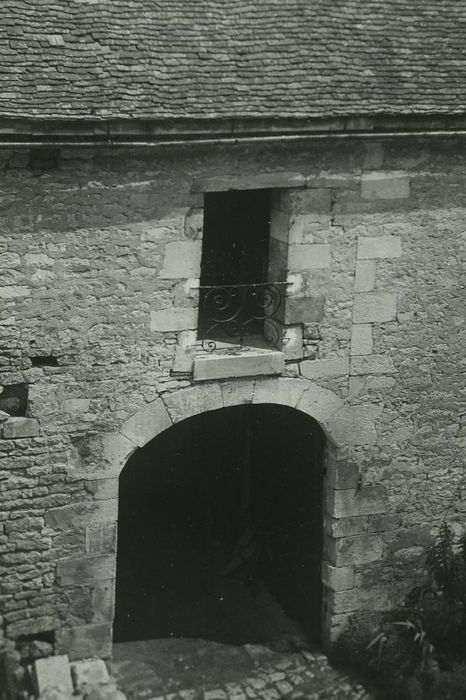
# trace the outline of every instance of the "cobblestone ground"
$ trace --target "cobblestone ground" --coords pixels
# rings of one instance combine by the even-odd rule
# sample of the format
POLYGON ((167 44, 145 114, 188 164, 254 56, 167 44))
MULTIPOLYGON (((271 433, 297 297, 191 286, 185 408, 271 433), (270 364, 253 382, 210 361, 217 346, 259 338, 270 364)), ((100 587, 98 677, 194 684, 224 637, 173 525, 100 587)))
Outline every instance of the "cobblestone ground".
POLYGON ((119 685, 130 700, 278 700, 282 698, 316 700, 372 700, 373 696, 357 682, 331 667, 326 657, 318 651, 301 650, 281 652, 257 645, 248 645, 237 647, 198 640, 171 640, 126 643, 115 645, 114 660, 112 671, 119 685))

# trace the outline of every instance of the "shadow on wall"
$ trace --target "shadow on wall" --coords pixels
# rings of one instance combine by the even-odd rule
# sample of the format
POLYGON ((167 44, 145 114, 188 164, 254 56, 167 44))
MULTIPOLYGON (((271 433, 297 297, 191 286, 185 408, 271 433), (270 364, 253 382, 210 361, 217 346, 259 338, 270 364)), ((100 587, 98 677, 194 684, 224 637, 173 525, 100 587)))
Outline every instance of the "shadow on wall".
POLYGON ((120 477, 116 613, 114 631, 115 641, 170 637, 194 637, 229 643, 266 642, 280 637, 304 634, 315 641, 320 637, 322 529, 322 462, 324 435, 316 422, 297 410, 277 405, 244 405, 205 413, 183 421, 162 433, 130 458, 120 477))

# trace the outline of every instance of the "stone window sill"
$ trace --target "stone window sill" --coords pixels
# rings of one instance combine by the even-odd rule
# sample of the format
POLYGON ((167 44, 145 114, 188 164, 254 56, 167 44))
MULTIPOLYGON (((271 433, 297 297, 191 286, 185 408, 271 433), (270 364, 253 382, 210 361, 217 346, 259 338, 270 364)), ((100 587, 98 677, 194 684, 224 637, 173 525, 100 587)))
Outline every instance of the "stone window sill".
POLYGON ((275 350, 253 347, 240 347, 226 344, 218 344, 214 352, 199 352, 195 355, 193 365, 193 381, 202 381, 262 375, 279 375, 285 370, 285 356, 283 352, 275 350))

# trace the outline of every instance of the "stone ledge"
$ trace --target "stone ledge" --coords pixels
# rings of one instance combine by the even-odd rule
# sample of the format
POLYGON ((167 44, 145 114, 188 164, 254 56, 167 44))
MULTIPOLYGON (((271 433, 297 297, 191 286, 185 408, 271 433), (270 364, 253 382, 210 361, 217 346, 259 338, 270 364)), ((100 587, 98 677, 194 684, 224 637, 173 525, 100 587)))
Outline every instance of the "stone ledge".
POLYGON ((193 377, 194 381, 201 381, 263 375, 273 375, 280 374, 285 370, 284 353, 270 350, 249 350, 236 355, 230 354, 197 356, 194 360, 193 377))
POLYGON ((229 177, 222 177, 198 179, 194 181, 191 188, 191 192, 216 192, 232 190, 267 189, 276 188, 287 188, 306 187, 306 178, 301 173, 291 172, 285 172, 279 173, 273 172, 253 175, 241 175, 229 177))

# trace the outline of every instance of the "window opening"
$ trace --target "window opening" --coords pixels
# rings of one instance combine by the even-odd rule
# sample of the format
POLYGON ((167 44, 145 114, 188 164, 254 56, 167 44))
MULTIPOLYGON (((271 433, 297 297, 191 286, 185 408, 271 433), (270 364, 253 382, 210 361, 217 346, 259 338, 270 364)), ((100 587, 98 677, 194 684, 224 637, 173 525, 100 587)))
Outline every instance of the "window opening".
POLYGON ((204 224, 201 272, 199 321, 199 333, 204 349, 213 350, 217 348, 217 341, 262 347, 273 346, 278 347, 281 340, 280 328, 274 326, 274 319, 282 303, 283 283, 270 282, 269 264, 271 205, 271 194, 269 190, 250 190, 207 193, 205 199, 204 224))

